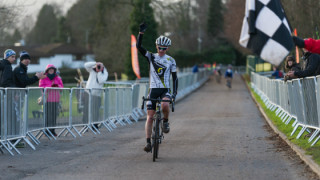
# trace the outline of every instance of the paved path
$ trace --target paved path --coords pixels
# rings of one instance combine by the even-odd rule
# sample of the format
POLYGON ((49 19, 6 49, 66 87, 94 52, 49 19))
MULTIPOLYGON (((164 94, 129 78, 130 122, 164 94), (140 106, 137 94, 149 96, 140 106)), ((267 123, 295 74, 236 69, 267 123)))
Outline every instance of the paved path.
POLYGON ((257 109, 240 77, 236 76, 231 91, 223 84, 218 84, 211 80, 198 90, 177 104, 176 112, 171 115, 171 132, 166 136, 160 148, 159 158, 157 162, 152 162, 152 154, 141 151, 145 144, 144 133, 144 120, 133 125, 120 128, 111 133, 104 130, 102 135, 95 135, 88 133, 82 138, 63 137, 55 141, 49 141, 41 138, 41 143, 35 152, 29 148, 21 149, 23 155, 11 157, 8 153, 0 156, 0 179, 101 179, 150 179, 154 180, 161 179, 218 179, 230 179, 275 180, 312 179, 311 174, 302 162, 283 147, 275 135, 269 132, 265 122, 257 109))

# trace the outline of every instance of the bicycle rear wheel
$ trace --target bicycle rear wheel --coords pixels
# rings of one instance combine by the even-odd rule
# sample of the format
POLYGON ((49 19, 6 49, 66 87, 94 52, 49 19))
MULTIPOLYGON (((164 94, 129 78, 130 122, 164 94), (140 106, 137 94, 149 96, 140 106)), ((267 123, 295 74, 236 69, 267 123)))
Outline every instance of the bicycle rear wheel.
POLYGON ((159 118, 156 118, 155 121, 155 132, 153 151, 153 160, 155 163, 156 158, 158 158, 159 144, 159 118))

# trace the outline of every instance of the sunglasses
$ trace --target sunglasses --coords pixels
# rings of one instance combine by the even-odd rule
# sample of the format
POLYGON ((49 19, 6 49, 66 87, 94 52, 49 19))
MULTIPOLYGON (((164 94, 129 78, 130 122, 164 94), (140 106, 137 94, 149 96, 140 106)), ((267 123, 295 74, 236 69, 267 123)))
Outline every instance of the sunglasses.
POLYGON ((158 50, 162 50, 163 51, 167 50, 168 47, 158 47, 158 50))

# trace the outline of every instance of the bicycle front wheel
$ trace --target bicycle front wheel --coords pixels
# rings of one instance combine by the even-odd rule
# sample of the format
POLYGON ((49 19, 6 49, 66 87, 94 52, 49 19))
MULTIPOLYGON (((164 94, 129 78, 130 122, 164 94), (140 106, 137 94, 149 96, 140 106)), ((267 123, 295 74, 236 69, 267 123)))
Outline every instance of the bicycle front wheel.
POLYGON ((157 160, 155 159, 158 158, 159 144, 159 118, 156 118, 155 123, 155 133, 153 150, 153 161, 157 160))

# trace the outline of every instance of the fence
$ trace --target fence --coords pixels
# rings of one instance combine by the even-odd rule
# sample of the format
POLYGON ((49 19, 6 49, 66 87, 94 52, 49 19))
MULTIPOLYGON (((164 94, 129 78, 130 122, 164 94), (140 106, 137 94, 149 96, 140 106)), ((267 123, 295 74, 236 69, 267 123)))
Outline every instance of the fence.
POLYGON ((268 77, 252 72, 251 75, 251 85, 255 92, 261 97, 263 101, 266 105, 269 110, 275 111, 276 115, 281 118, 283 122, 287 125, 292 121, 294 121, 292 125, 294 128, 291 134, 292 137, 300 126, 301 128, 300 132, 297 134, 296 139, 300 138, 305 131, 310 131, 308 132, 312 134, 308 141, 312 146, 318 142, 320 138, 319 134, 320 130, 319 122, 320 118, 320 76, 313 77, 309 77, 302 79, 296 79, 285 82, 281 80, 269 79, 268 77))
MULTIPOLYGON (((110 82, 115 86, 99 89, 71 88, 10 88, 0 89, 1 101, 0 108, 1 112, 0 117, 1 121, 0 134, 0 150, 6 150, 12 155, 21 153, 16 147, 19 142, 23 141, 33 149, 36 149, 35 145, 39 145, 41 137, 46 137, 50 140, 55 140, 61 136, 66 136, 70 134, 73 137, 82 136, 87 132, 91 132, 98 135, 104 127, 110 132, 119 126, 131 125, 133 122, 137 122, 140 117, 145 115, 147 109, 141 110, 142 96, 147 96, 148 84, 144 81, 139 82, 128 82, 122 83, 110 82)), ((197 73, 179 73, 179 85, 178 94, 175 100, 179 100, 203 84, 209 77, 210 72, 206 70, 202 70, 197 73)))

